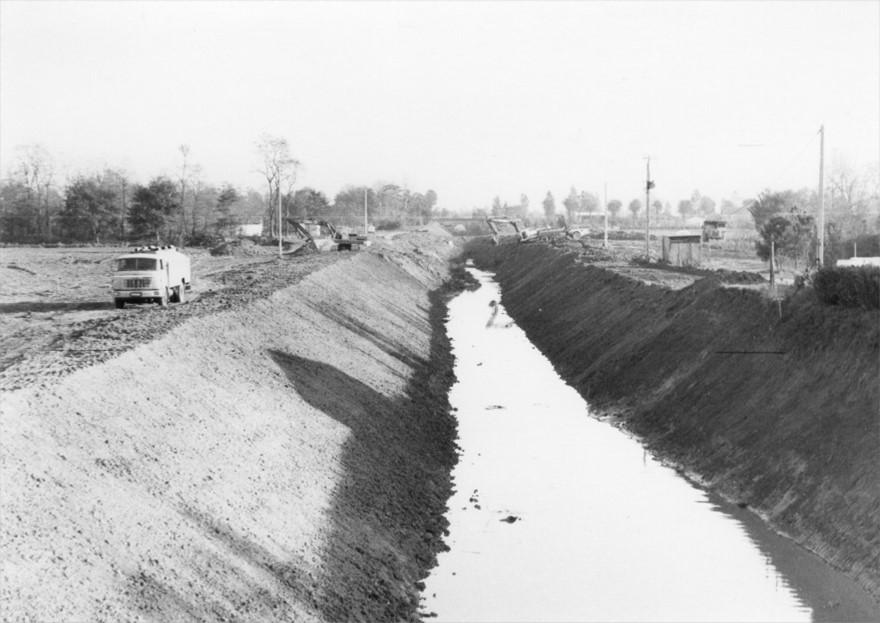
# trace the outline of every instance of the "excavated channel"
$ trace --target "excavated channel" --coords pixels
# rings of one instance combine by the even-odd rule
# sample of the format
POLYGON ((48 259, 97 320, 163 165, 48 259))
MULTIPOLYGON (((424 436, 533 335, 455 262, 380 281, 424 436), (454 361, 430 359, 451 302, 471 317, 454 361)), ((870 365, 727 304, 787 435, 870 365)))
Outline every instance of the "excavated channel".
MULTIPOLYGON (((457 413, 461 456, 453 474, 456 491, 449 502, 449 551, 438 555, 438 565, 426 580, 421 607, 421 616, 442 621, 736 620, 772 621, 818 620, 823 588, 850 582, 823 562, 770 531, 747 513, 710 495, 650 455, 637 440, 611 425, 590 416, 589 406, 557 374, 500 305, 500 289, 490 273, 469 269, 482 285, 478 290, 462 293, 449 304, 448 336, 452 339, 457 381, 450 393, 450 402, 457 413)), ((833 609, 833 619, 858 619, 867 616, 857 603, 833 609)))

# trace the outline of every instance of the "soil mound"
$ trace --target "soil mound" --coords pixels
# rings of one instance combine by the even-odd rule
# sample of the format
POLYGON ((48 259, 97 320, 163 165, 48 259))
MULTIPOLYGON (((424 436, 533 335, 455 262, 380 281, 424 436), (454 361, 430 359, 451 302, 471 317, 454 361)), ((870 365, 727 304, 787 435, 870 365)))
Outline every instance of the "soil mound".
POLYGON ((225 240, 210 249, 210 255, 215 256, 255 257, 266 256, 271 256, 277 254, 277 246, 263 245, 256 244, 253 240, 242 238, 244 239, 225 240))
POLYGON ((802 291, 778 306, 755 292, 721 286, 721 278, 702 279, 678 291, 650 285, 578 261, 574 254, 562 254, 546 246, 474 244, 469 251, 479 265, 494 270, 504 289, 504 305, 556 367, 560 374, 596 407, 621 415, 625 424, 662 455, 669 457, 719 492, 764 516, 772 526, 857 578, 876 597, 880 596, 880 522, 880 463, 877 459, 880 393, 880 328, 877 312, 820 305, 812 291, 802 291))

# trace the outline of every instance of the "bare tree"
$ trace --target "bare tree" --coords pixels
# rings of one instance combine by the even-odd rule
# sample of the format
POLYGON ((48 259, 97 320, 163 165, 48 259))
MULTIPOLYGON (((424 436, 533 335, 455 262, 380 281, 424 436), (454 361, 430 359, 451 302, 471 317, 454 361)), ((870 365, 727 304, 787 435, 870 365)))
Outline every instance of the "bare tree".
POLYGON ((291 156, 289 144, 285 138, 263 134, 257 142, 256 147, 262 161, 260 172, 266 179, 268 190, 268 203, 265 218, 269 225, 269 235, 280 235, 274 217, 282 187, 286 188, 289 195, 296 180, 297 168, 301 163, 291 156))
POLYGON ((186 227, 185 204, 185 192, 188 164, 188 158, 190 151, 190 147, 185 144, 180 144, 179 149, 182 156, 182 162, 180 180, 180 202, 178 224, 178 245, 182 246, 183 238, 186 227))
MULTIPOLYGON (((199 206, 200 200, 205 188, 205 184, 203 180, 203 166, 195 164, 190 167, 188 178, 187 177, 192 201, 190 210, 188 227, 191 235, 195 237, 198 231, 199 211, 199 206)), ((207 224, 207 211, 202 209, 203 215, 202 214, 206 230, 207 224)))
POLYGON ((53 159, 46 148, 39 144, 19 146, 16 150, 18 160, 15 172, 27 189, 28 201, 31 205, 33 222, 33 228, 44 240, 51 235, 50 192, 55 170, 53 159))

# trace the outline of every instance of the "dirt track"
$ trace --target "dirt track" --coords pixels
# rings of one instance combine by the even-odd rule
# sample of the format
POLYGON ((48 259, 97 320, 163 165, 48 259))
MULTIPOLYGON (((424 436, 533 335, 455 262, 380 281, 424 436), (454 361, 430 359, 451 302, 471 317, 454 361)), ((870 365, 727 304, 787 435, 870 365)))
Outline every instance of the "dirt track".
POLYGON ((99 363, 163 335, 186 320, 233 308, 263 297, 280 288, 295 284, 305 276, 342 258, 338 253, 315 254, 280 261, 272 255, 214 258, 200 250, 186 251, 193 255, 194 288, 191 302, 160 311, 155 304, 116 310, 106 285, 109 280, 111 259, 123 251, 110 248, 49 249, 29 248, 2 249, 0 302, 0 390, 12 390, 36 383, 49 384, 76 369, 99 363))
POLYGON ((396 620, 417 618, 419 583, 442 544, 449 469, 454 461, 454 426, 445 397, 453 378, 443 326, 443 294, 428 295, 447 277, 451 241, 426 234, 415 234, 354 254, 309 257, 289 264, 259 263, 213 278, 231 285, 185 305, 168 309, 98 310, 105 318, 89 318, 73 333, 62 333, 63 349, 28 353, 5 371, 1 413, 0 522, 0 617, 4 620, 396 620), (50 383, 39 375, 48 362, 56 366, 50 383))

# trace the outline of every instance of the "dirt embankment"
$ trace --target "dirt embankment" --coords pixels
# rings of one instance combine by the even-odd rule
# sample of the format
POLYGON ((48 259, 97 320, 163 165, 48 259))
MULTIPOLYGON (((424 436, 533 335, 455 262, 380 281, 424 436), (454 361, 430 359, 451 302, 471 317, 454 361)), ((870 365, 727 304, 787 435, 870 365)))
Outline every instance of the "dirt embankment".
MULTIPOLYGON (((443 292, 436 291, 448 274, 449 241, 423 236, 341 258, 297 279, 297 283, 249 301, 227 299, 228 306, 162 326, 162 335, 94 366, 66 370, 49 386, 35 381, 3 392, 0 407, 0 560, 0 617, 4 620, 156 620, 416 620, 419 584, 441 546, 445 526, 442 515, 450 490, 449 471, 455 460, 455 426, 446 399, 453 375, 443 325, 443 292)), ((161 309, 131 311, 164 314, 161 309)))
POLYGON ((479 266, 495 271, 504 289, 504 305, 565 379, 601 411, 621 417, 622 424, 640 435, 650 446, 717 491, 764 516, 771 525, 858 579, 876 598, 880 597, 880 402, 880 329, 876 312, 820 306, 809 291, 783 303, 781 320, 777 306, 757 293, 725 287, 709 278, 679 290, 652 286, 577 261, 575 256, 542 246, 506 245, 499 247, 477 244, 470 250, 479 266))

